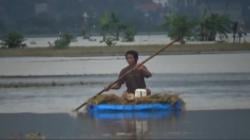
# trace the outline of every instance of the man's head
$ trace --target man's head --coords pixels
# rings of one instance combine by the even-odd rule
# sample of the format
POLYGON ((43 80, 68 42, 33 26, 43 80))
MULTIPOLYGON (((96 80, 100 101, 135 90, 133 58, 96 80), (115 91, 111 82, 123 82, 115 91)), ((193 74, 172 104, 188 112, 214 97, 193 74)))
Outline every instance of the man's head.
POLYGON ((129 65, 133 65, 137 64, 138 58, 138 52, 133 50, 130 50, 126 52, 125 55, 127 61, 129 65))

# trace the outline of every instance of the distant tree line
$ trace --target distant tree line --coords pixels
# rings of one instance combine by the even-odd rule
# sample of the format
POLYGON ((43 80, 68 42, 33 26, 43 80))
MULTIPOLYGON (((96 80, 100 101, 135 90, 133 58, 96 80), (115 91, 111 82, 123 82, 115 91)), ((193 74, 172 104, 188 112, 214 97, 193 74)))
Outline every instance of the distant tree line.
MULTIPOLYGON (((229 33, 236 33, 238 27, 235 27, 235 23, 226 15, 215 14, 205 14, 199 18, 192 18, 187 16, 181 15, 177 15, 173 14, 165 17, 165 21, 162 24, 164 28, 167 35, 173 39, 180 39, 181 43, 185 43, 185 40, 213 41, 215 41, 217 35, 223 38, 227 38, 229 33)), ((132 25, 128 24, 117 15, 113 12, 107 12, 100 17, 98 26, 99 26, 101 30, 101 34, 103 37, 102 42, 105 42, 107 46, 114 46, 116 41, 128 41, 126 42, 134 41, 134 39, 136 32, 135 28, 132 25)), ((27 46, 23 43, 24 39, 23 35, 17 32, 11 32, 3 37, 3 45, 9 48, 19 48, 27 46)), ((67 48, 70 44, 74 37, 72 34, 65 32, 59 34, 59 38, 54 42, 54 47, 59 48, 67 48)), ((84 39, 89 39, 91 35, 89 31, 83 31, 82 35, 84 39), (88 38, 85 37, 88 36, 88 38)))
MULTIPOLYGON (((168 13, 186 14, 194 17, 199 16, 203 9, 200 9, 198 5, 186 6, 184 2, 175 0, 169 0, 169 4, 173 3, 173 5, 168 5, 165 7, 161 7, 150 0, 145 0, 141 1, 137 0, 0 0, 0 34, 5 34, 12 31, 16 31, 21 32, 25 35, 56 35, 60 32, 70 32, 78 34, 82 34, 82 30, 79 30, 83 25, 86 20, 83 16, 85 12, 88 14, 87 23, 90 25, 89 28, 92 33, 99 33, 103 30, 98 26, 100 17, 106 12, 115 12, 122 20, 127 21, 139 32, 160 32, 161 30, 158 26, 164 21, 164 14, 168 13), (45 7, 39 8, 39 4, 48 4, 45 7), (175 7, 172 10, 171 7, 175 7)), ((229 4, 229 8, 221 11, 231 11, 230 6, 232 7, 235 3, 242 7, 242 17, 250 29, 249 7, 250 1, 246 0, 237 0, 239 1, 231 0, 203 0, 205 1, 196 0, 196 3, 200 5, 208 5, 203 8, 217 7, 222 8, 229 4)), ((213 11, 211 8, 210 10, 211 14, 213 11)), ((241 10, 236 11, 240 12, 241 10)))
POLYGON ((98 26, 100 17, 106 12, 110 12, 114 11, 117 15, 126 21, 135 26, 135 28, 141 32, 150 30, 155 32, 154 23, 152 26, 147 20, 149 19, 159 23, 161 18, 157 12, 160 11, 150 11, 148 19, 144 17, 144 12, 137 9, 137 5, 143 5, 143 3, 147 3, 151 1, 139 1, 109 0, 68 0, 40 0, 36 1, 32 0, 10 0, 0 0, 0 7, 1 11, 0 15, 1 19, 0 24, 0 34, 7 33, 12 31, 16 31, 21 32, 26 35, 55 35, 61 32, 70 32, 80 34, 83 32, 78 29, 82 27, 85 21, 90 25, 97 25, 88 27, 91 28, 91 32, 95 33, 99 33, 102 29, 98 26), (44 3, 48 5, 45 7, 44 11, 39 12, 37 5, 44 3), (88 13, 88 18, 84 20, 83 13, 88 13), (1 24, 5 25, 5 31, 1 31, 1 24))

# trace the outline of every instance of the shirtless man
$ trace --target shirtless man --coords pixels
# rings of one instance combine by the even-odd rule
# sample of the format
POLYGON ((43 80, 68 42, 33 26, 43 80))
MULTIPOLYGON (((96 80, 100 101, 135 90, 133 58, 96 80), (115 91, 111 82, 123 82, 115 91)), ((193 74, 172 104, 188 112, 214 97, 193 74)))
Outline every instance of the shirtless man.
MULTIPOLYGON (((121 85, 125 83, 127 88, 127 90, 125 94, 129 93, 129 94, 133 93, 134 94, 136 89, 145 89, 147 90, 147 94, 150 95, 150 90, 146 88, 145 78, 148 78, 152 76, 151 72, 143 65, 133 71, 128 74, 118 82, 111 87, 111 89, 120 89, 121 85)), ((120 71, 119 77, 120 77, 129 70, 135 66, 139 64, 137 64, 138 60, 138 52, 134 51, 135 50, 130 50, 125 53, 125 57, 128 64, 128 66, 127 66, 120 71)))

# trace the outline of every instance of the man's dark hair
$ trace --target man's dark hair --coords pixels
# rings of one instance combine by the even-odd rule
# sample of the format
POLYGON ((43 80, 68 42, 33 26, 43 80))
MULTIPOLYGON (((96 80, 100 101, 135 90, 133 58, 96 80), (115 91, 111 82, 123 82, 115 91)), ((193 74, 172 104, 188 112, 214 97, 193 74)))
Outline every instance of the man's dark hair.
POLYGON ((134 58, 137 62, 138 58, 138 52, 134 50, 129 50, 129 52, 128 50, 125 54, 126 59, 129 54, 132 55, 133 55, 134 58))

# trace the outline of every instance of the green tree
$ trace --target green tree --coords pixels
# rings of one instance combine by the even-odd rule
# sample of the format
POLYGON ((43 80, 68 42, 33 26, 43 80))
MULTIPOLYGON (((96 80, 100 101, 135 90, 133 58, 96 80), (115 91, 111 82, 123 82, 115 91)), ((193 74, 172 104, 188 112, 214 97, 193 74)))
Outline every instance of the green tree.
POLYGON ((125 29, 126 29, 127 26, 121 22, 119 18, 116 14, 112 12, 110 15, 110 18, 111 30, 114 32, 115 40, 119 40, 120 36, 120 32, 121 32, 125 29))
POLYGON ((115 46, 117 44, 115 43, 113 38, 107 38, 105 41, 106 45, 109 47, 115 46))
POLYGON ((193 27, 195 26, 195 22, 190 20, 185 16, 179 15, 170 15, 172 16, 167 16, 163 25, 167 28, 169 37, 171 37, 173 39, 180 39, 183 44, 184 42, 184 38, 187 37, 191 36, 192 34, 193 27))
POLYGON ((219 34, 223 35, 223 36, 227 37, 227 33, 229 33, 230 32, 231 24, 232 23, 229 17, 228 17, 224 15, 214 14, 212 14, 208 16, 206 15, 203 16, 200 21, 200 32, 201 40, 204 41, 214 41, 216 39, 216 35, 219 34))
POLYGON ((106 13, 100 17, 100 26, 102 31, 103 41, 107 40, 106 39, 106 35, 109 31, 111 26, 110 24, 110 20, 109 15, 110 14, 106 13))
POLYGON ((58 38, 55 42, 55 47, 58 48, 65 48, 69 47, 69 45, 73 39, 73 36, 71 34, 67 33, 62 33, 64 34, 60 35, 59 40, 58 38))
POLYGON ((23 44, 24 40, 24 39, 23 35, 17 32, 11 32, 7 34, 8 35, 4 37, 3 40, 3 45, 7 47, 8 48, 20 48, 25 46, 25 44, 23 44))
POLYGON ((124 40, 128 42, 134 41, 134 39, 136 32, 134 28, 130 26, 127 26, 124 31, 124 40))
POLYGON ((109 35, 112 37, 114 37, 114 40, 119 40, 120 36, 120 34, 126 27, 126 25, 121 22, 119 18, 115 13, 111 12, 112 13, 106 13, 100 17, 100 26, 102 30, 103 41, 107 40, 106 39, 106 36, 109 35))
POLYGON ((90 39, 90 36, 88 32, 84 29, 81 31, 81 36, 82 34, 83 39, 90 39))

